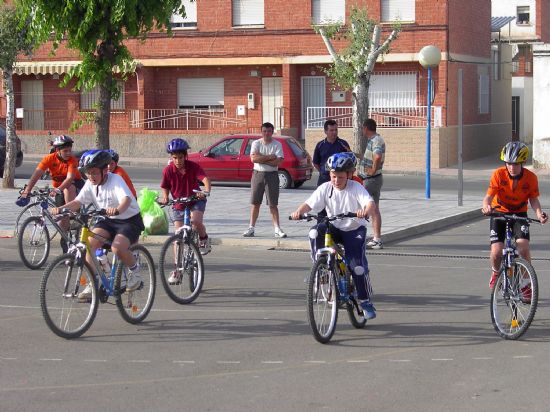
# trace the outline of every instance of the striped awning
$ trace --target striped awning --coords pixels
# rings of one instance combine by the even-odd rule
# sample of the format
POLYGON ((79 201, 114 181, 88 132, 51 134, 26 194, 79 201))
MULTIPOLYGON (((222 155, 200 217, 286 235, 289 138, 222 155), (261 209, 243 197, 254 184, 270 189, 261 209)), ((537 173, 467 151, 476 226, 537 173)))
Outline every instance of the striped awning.
POLYGON ((44 61, 40 62, 16 62, 14 70, 14 73, 19 75, 44 74, 62 74, 66 73, 80 63, 79 61, 44 61))
POLYGON ((491 32, 499 32, 502 27, 509 23, 517 17, 514 16, 503 16, 499 17, 491 17, 491 32))

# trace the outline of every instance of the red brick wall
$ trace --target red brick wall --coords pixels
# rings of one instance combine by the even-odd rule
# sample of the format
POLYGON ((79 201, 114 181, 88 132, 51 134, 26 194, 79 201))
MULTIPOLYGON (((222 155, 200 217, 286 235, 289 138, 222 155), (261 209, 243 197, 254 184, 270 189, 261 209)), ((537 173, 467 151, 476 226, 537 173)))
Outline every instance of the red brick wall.
POLYGON ((490 43, 491 35, 490 31, 491 11, 491 7, 490 2, 486 1, 472 0, 462 0, 458 1, 449 1, 449 8, 448 12, 449 20, 449 49, 450 53, 462 54, 490 58, 490 43))
POLYGON ((550 26, 549 22, 550 16, 550 0, 537 0, 536 5, 536 32, 537 38, 541 41, 546 43, 550 42, 550 26))

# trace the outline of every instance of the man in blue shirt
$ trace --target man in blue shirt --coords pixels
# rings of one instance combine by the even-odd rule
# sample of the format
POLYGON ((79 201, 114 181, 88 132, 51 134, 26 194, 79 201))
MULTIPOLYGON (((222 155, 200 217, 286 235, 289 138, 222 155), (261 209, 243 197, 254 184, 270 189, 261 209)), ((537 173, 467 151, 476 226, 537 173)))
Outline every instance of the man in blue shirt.
POLYGON ((338 137, 338 126, 336 120, 330 119, 324 123, 325 139, 318 142, 314 150, 313 159, 313 165, 319 172, 319 176, 317 186, 319 186, 324 183, 330 181, 330 175, 328 170, 326 170, 326 165, 328 158, 334 154, 342 152, 347 152, 351 151, 349 144, 344 140, 338 137))

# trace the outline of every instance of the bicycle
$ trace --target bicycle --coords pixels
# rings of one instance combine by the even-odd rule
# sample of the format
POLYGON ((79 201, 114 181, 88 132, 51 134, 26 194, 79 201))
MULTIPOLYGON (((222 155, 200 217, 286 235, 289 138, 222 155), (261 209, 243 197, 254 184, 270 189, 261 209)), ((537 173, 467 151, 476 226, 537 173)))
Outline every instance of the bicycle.
POLYGON ((80 224, 72 220, 67 232, 62 229, 49 211, 47 207, 55 207, 55 203, 49 194, 53 190, 46 188, 33 193, 29 195, 37 198, 36 205, 39 209, 39 213, 24 220, 18 232, 17 237, 18 249, 20 257, 24 265, 33 270, 40 269, 48 259, 52 240, 55 235, 50 236, 50 230, 60 234, 61 241, 66 247, 77 242, 80 228, 80 224))
MULTIPOLYGON (((338 309, 345 307, 352 325, 359 329, 365 327, 366 321, 362 310, 357 301, 355 287, 348 262, 346 261, 343 246, 334 241, 331 222, 341 219, 358 217, 355 213, 340 214, 332 217, 322 216, 308 213, 302 216, 301 220, 310 221, 314 219, 319 223, 325 223, 327 227, 324 247, 317 250, 314 259, 314 263, 307 284, 307 308, 308 320, 315 339, 321 343, 328 343, 335 332, 338 316, 338 309)), ((315 238, 318 234, 310 232, 310 237, 315 238)))
POLYGON ((527 225, 533 222, 541 222, 538 220, 507 213, 496 212, 486 215, 505 221, 505 241, 499 274, 491 294, 491 301, 490 306, 492 323, 498 335, 505 339, 515 340, 522 336, 528 329, 534 317, 538 302, 538 282, 536 273, 530 262, 518 255, 515 240, 513 236, 513 223, 517 221, 527 225))
POLYGON ((198 233, 191 227, 191 212, 189 203, 200 199, 197 194, 187 197, 183 197, 171 200, 161 207, 181 204, 185 204, 183 226, 179 228, 176 232, 165 241, 161 249, 159 261, 159 270, 162 283, 167 295, 175 302, 181 304, 187 304, 192 302, 200 295, 204 281, 205 270, 202 256, 199 249, 199 238, 198 233), (173 262, 173 269, 171 272, 168 266, 172 265, 168 262, 173 262))
POLYGON ((90 253, 89 236, 105 241, 104 252, 109 253, 111 242, 90 231, 90 221, 95 218, 105 218, 105 210, 86 212, 71 212, 65 209, 59 216, 71 216, 82 225, 78 243, 69 246, 69 251, 53 260, 43 274, 39 294, 42 313, 46 323, 52 332, 61 337, 68 339, 79 337, 89 329, 96 316, 99 302, 106 303, 111 296, 115 297, 115 302, 121 316, 128 323, 137 324, 146 318, 152 308, 156 288, 155 265, 150 253, 143 245, 137 244, 130 246, 130 250, 134 255, 140 267, 142 282, 138 289, 128 292, 125 287, 128 274, 128 270, 115 254, 112 259, 110 272, 106 273, 94 254, 91 254, 93 266, 86 261, 86 255, 90 253), (82 292, 89 285, 91 289, 91 297, 83 296, 82 292))

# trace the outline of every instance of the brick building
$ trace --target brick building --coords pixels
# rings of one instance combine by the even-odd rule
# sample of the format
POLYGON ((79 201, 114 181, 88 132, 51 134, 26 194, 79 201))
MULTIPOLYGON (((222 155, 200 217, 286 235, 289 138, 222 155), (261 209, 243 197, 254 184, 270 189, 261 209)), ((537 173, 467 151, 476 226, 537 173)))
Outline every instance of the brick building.
MULTIPOLYGON (((442 63, 433 70, 433 102, 432 163, 435 168, 456 163, 457 118, 457 72, 460 67, 464 74, 463 107, 465 160, 491 153, 510 135, 510 118, 494 112, 493 89, 491 65, 491 5, 477 0, 287 0, 213 0, 193 2, 184 0, 188 17, 172 16, 173 34, 150 33, 145 42, 131 40, 126 43, 139 65, 135 74, 122 85, 122 97, 113 103, 111 122, 111 144, 123 155, 146 156, 163 154, 162 143, 175 135, 187 135, 196 149, 206 146, 215 137, 232 132, 257 131, 262 121, 272 121, 280 132, 304 139, 309 149, 323 135, 319 128, 326 117, 336 117, 342 127, 351 125, 351 92, 335 89, 321 69, 331 61, 320 36, 314 33, 311 24, 328 20, 346 20, 353 5, 366 7, 370 17, 383 23, 383 37, 388 34, 396 20, 401 22, 402 31, 381 63, 377 63, 370 93, 371 114, 381 126, 389 146, 386 164, 415 168, 422 167, 425 146, 427 75, 418 62, 418 53, 423 46, 433 44, 442 51, 442 63)), ((43 139, 35 138, 51 129, 53 133, 65 132, 78 113, 92 110, 97 92, 74 92, 71 87, 59 89, 60 78, 78 62, 78 55, 62 47, 51 57, 51 44, 40 48, 30 61, 19 61, 15 78, 16 106, 24 108, 24 117, 18 120, 18 131, 29 151, 43 149, 43 139)), ((92 126, 83 126, 74 134, 83 146, 91 144, 92 126)), ((5 102, 0 92, 0 113, 5 113, 5 102)), ((351 129, 342 128, 341 136, 349 135, 351 129)), ((345 46, 336 42, 337 49, 345 46)))

